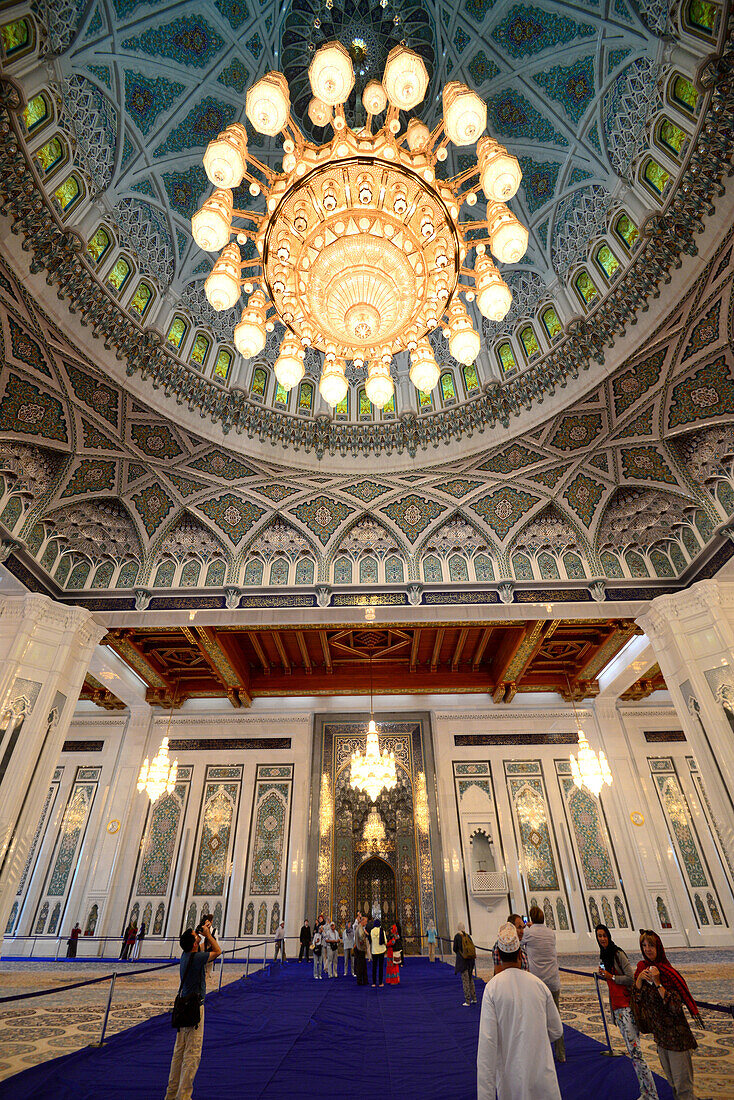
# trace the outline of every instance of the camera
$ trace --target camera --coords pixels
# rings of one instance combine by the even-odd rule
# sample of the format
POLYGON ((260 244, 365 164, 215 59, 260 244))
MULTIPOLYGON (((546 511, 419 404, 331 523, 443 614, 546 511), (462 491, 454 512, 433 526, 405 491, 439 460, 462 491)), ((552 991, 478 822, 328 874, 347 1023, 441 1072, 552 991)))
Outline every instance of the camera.
POLYGON ((204 914, 202 916, 200 924, 196 927, 195 932, 198 934, 204 934, 204 925, 208 922, 212 925, 213 918, 211 914, 204 914))

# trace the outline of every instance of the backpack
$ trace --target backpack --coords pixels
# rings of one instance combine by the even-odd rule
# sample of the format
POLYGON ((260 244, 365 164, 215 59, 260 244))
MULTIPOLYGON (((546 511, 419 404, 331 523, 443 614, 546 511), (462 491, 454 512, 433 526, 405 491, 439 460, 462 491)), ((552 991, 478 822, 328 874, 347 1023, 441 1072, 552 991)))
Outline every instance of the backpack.
POLYGON ((472 940, 466 933, 461 933, 461 947, 460 954, 465 959, 472 959, 476 958, 476 950, 472 940))

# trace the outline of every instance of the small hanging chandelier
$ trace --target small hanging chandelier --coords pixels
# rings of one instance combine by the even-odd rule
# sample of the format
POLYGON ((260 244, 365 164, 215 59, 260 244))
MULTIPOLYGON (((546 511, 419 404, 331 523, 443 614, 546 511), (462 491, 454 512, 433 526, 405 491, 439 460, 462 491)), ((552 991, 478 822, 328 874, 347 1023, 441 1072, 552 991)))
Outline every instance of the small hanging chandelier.
POLYGON ((373 716, 372 661, 370 656, 370 719, 368 727, 366 750, 364 755, 358 751, 352 752, 350 781, 352 788, 364 790, 372 802, 375 802, 380 792, 384 789, 391 790, 396 786, 397 782, 394 752, 385 749, 380 753, 378 734, 373 716))
POLYGON ((138 792, 146 791, 151 802, 155 802, 165 793, 171 793, 175 786, 177 776, 178 764, 177 759, 170 763, 168 746, 169 738, 164 736, 157 754, 151 763, 146 756, 140 772, 137 786, 138 792))
POLYGON ((576 720, 578 739, 578 756, 570 755, 570 763, 574 783, 579 789, 586 787, 597 799, 604 784, 611 786, 613 777, 604 752, 600 750, 598 754, 592 749, 579 723, 575 703, 571 694, 569 684, 569 694, 574 710, 576 720))
POLYGON ((373 804, 370 809, 368 816, 363 829, 363 840, 378 847, 382 845, 386 838, 386 831, 384 825, 375 805, 373 804))

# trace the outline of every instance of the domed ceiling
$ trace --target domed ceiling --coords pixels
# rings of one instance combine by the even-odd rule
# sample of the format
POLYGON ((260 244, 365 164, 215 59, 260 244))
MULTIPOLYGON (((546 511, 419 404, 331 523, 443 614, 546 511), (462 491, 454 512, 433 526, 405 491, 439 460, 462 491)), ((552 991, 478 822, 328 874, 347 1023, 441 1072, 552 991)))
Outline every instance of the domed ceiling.
MULTIPOLYGON (((465 453, 470 428, 498 425, 507 436, 527 425, 528 412, 546 399, 562 400, 557 387, 586 369, 630 313, 643 305, 648 290, 631 273, 635 261, 652 250, 642 226, 671 192, 708 106, 690 82, 718 33, 715 16, 708 37, 691 35, 680 56, 672 57, 679 26, 670 20, 665 0, 591 0, 585 7, 560 1, 464 0, 460 4, 353 0, 300 0, 286 5, 255 0, 209 0, 205 3, 146 3, 139 0, 41 0, 38 7, 53 58, 53 83, 61 95, 60 125, 74 140, 73 154, 95 198, 95 211, 67 219, 88 240, 102 219, 155 288, 146 325, 167 334, 177 314, 189 326, 178 350, 170 343, 154 352, 150 375, 195 399, 205 418, 309 451, 416 453, 409 440, 413 420, 425 419, 428 437, 442 447, 460 442, 465 453), (364 377, 352 370, 350 402, 333 415, 313 387, 307 394, 278 392, 271 371, 282 331, 276 326, 261 357, 248 362, 236 355, 225 383, 235 396, 228 402, 212 373, 218 348, 229 346, 238 310, 215 314, 204 298, 203 282, 213 262, 192 241, 190 218, 210 189, 201 161, 207 142, 232 121, 244 121, 245 90, 267 70, 282 69, 289 79, 294 112, 307 132, 308 64, 315 48, 336 37, 352 54, 358 80, 347 117, 360 119, 359 93, 368 79, 381 76, 386 54, 400 40, 423 55, 431 75, 429 91, 418 112, 430 126, 437 119, 442 87, 449 78, 465 81, 488 101, 488 131, 519 157, 523 172, 522 187, 511 205, 530 230, 530 246, 522 262, 503 272, 515 295, 512 309, 500 326, 475 315, 484 340, 475 371, 462 371, 439 332, 432 337, 438 360, 451 374, 420 407, 412 387, 398 385, 395 405, 379 414, 358 391, 364 377), (691 104, 679 103, 668 153, 655 138, 676 72, 689 81, 691 104), (214 347, 203 369, 196 362, 194 340, 199 333, 214 347), (652 149, 654 187, 640 178, 652 149)), ((279 164, 280 148, 248 126, 251 146, 266 163, 279 164)), ((318 380, 321 353, 307 355, 307 377, 318 380)), ((467 155, 452 150, 446 171, 462 171, 467 155)), ((407 377, 407 361, 396 355, 393 368, 398 380, 407 377)), ((130 358, 129 372, 143 369, 130 358)))

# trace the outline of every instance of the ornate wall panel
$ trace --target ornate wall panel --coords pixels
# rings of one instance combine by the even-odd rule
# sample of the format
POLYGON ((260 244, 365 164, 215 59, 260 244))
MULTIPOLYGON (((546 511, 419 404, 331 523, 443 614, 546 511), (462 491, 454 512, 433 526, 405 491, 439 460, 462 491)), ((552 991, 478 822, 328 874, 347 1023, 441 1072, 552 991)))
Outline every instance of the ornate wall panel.
POLYGON ((155 911, 152 929, 148 928, 148 935, 164 935, 168 925, 170 897, 186 814, 193 768, 189 766, 179 766, 176 786, 172 792, 163 796, 148 809, 140 845, 140 855, 135 874, 133 891, 128 908, 128 920, 135 904, 144 910, 149 902, 155 911))
POLYGON ((287 857, 290 834, 290 823, 293 781, 293 764, 283 765, 259 765, 257 769, 248 851, 247 887, 243 898, 240 922, 243 934, 252 934, 252 917, 257 906, 257 934, 262 935, 266 932, 277 906, 278 920, 284 919, 287 878, 287 857))
POLYGON ((189 909, 193 905, 197 906, 196 924, 206 912, 213 915, 218 906, 219 923, 214 925, 221 933, 226 915, 232 866, 231 860, 236 830, 241 790, 243 769, 241 765, 217 766, 207 767, 201 806, 198 819, 198 836, 187 901, 189 909))
POLYGON ((20 878, 16 895, 17 903, 13 906, 11 916, 7 924, 5 934, 10 934, 14 931, 18 932, 27 890, 33 879, 39 854, 56 802, 63 773, 63 767, 57 767, 54 772, 53 780, 47 792, 40 817, 33 836, 24 868, 20 878))
POLYGON ((726 920, 694 822, 672 758, 648 758, 651 773, 665 818, 671 844, 677 856, 682 877, 699 927, 721 926, 726 920))
POLYGON ((627 929, 633 926, 626 897, 623 890, 612 842, 606 823, 601 803, 584 788, 579 789, 573 782, 569 761, 556 761, 556 770, 567 821, 579 870, 579 877, 591 931, 600 922, 611 928, 627 929))
POLYGON ((560 862, 549 809, 545 784, 540 761, 506 761, 504 765, 517 846, 521 856, 521 874, 527 909, 536 905, 544 910, 546 924, 561 931, 572 929, 569 903, 560 871, 560 862))
POLYGON ((712 838, 717 851, 724 875, 728 880, 730 888, 734 890, 734 868, 729 854, 722 840, 720 828, 713 814, 705 787, 696 762, 693 757, 687 757, 691 780, 700 800, 702 808, 710 829, 712 838))
POLYGON ((69 795, 61 824, 33 931, 35 935, 52 934, 62 925, 65 906, 78 864, 89 819, 98 789, 101 768, 81 766, 77 770, 69 795), (51 908, 51 919, 47 928, 45 920, 51 908))

